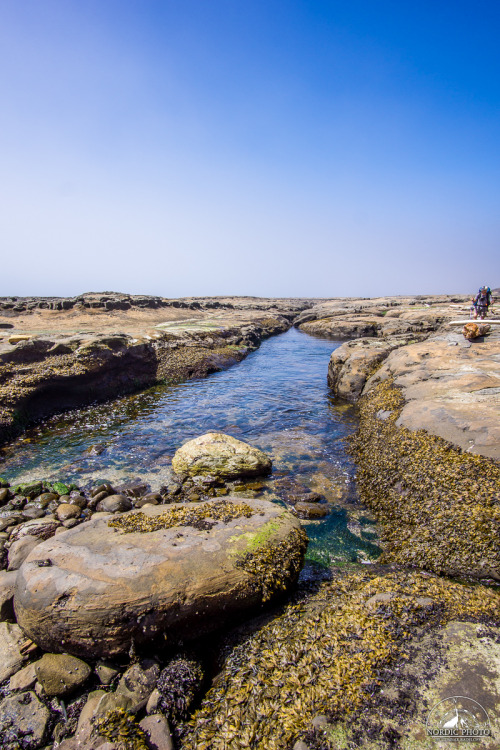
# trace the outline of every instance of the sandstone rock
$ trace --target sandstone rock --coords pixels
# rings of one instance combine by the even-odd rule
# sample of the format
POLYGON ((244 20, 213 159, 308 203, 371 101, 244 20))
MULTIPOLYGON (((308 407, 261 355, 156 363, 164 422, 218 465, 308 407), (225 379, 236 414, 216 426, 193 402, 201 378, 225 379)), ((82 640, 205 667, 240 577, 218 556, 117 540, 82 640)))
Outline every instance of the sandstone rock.
POLYGON ((0 571, 0 621, 10 620, 14 619, 13 601, 17 575, 17 571, 0 571))
POLYGON ((131 509, 133 505, 131 500, 124 495, 115 494, 106 497, 99 501, 97 505, 97 511, 100 512, 114 513, 127 511, 131 509))
POLYGON ((451 346, 462 339, 459 333, 438 332, 425 341, 398 348, 390 353, 379 369, 366 383, 363 393, 367 393, 382 380, 392 379, 396 387, 400 387, 406 402, 397 423, 413 430, 423 429, 448 441, 466 451, 500 461, 500 401, 498 397, 500 382, 499 368, 500 338, 498 333, 492 334, 484 342, 465 346, 451 346))
POLYGON ((23 663, 24 659, 21 649, 27 639, 18 625, 5 622, 0 622, 0 683, 10 677, 20 669, 23 663))
POLYGON ((32 691, 10 695, 0 703, 0 735, 5 745, 22 737, 23 741, 22 747, 28 750, 34 750, 42 746, 50 715, 49 711, 32 691))
POLYGON ((9 684, 9 689, 12 691, 24 691, 33 688, 37 679, 35 662, 24 667, 13 675, 10 679, 9 684))
POLYGON ((123 695, 130 699, 131 703, 130 710, 135 713, 145 706, 147 701, 155 687, 160 671, 158 664, 151 660, 145 660, 140 663, 137 663, 128 668, 121 678, 116 689, 116 694, 123 695))
POLYGON ((9 549, 8 556, 8 571, 16 571, 21 565, 24 560, 32 550, 38 544, 43 540, 32 535, 27 535, 20 538, 12 543, 9 549))
POLYGON ((52 519, 45 518, 41 519, 35 519, 19 525, 11 532, 10 541, 14 542, 24 536, 30 535, 42 540, 46 540, 55 534, 56 529, 60 526, 59 522, 52 519))
POLYGON ((266 474, 271 470, 272 462, 262 451, 232 437, 221 433, 208 433, 188 442, 177 450, 172 461, 173 470, 177 473, 185 473, 191 475, 206 474, 227 479, 266 474))
POLYGON ((146 733, 151 750, 174 750, 174 745, 172 739, 169 725, 167 719, 160 715, 156 714, 143 718, 139 725, 146 733))
POLYGON ((266 501, 252 501, 252 507, 234 498, 190 506, 183 504, 151 506, 119 516, 94 519, 38 545, 19 569, 15 598, 15 608, 18 622, 26 634, 46 650, 65 651, 93 658, 110 656, 128 651, 132 643, 141 644, 166 636, 170 643, 195 637, 220 627, 238 613, 259 608, 261 603, 295 582, 302 565, 306 541, 298 520, 280 506, 266 501), (169 526, 196 510, 200 515, 193 525, 169 526), (268 558, 266 563, 258 563, 264 554, 268 558), (38 562, 47 560, 52 564, 40 566, 38 562), (211 512, 221 520, 209 520, 211 512), (127 523, 131 533, 123 533, 127 523))
POLYGON ((72 503, 61 503, 58 507, 56 511, 56 517, 61 521, 65 521, 71 519, 75 519, 79 517, 81 513, 81 509, 80 506, 72 503))
POLYGON ((36 664, 35 668, 37 677, 47 695, 52 696, 65 695, 72 692, 83 684, 87 679, 91 672, 91 668, 84 662, 68 654, 56 654, 46 653, 36 664))
POLYGON ((349 401, 356 401, 361 394, 367 379, 373 371, 389 354, 393 350, 401 346, 402 342, 362 338, 358 340, 345 343, 332 353, 329 363, 327 381, 336 396, 349 401))

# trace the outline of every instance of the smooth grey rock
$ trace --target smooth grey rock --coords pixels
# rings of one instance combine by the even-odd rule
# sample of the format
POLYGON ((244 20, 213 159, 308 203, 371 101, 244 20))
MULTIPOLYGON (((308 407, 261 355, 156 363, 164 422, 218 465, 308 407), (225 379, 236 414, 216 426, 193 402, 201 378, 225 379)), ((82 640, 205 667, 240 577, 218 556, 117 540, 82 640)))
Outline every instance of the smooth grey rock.
POLYGON ((119 495, 117 494, 108 496, 101 500, 97 505, 97 512, 106 512, 111 513, 124 512, 130 510, 133 506, 132 500, 124 495, 119 495))
POLYGON ((150 695, 147 702, 146 707, 146 714, 152 714, 156 712, 158 708, 161 698, 161 694, 157 688, 155 688, 150 695))

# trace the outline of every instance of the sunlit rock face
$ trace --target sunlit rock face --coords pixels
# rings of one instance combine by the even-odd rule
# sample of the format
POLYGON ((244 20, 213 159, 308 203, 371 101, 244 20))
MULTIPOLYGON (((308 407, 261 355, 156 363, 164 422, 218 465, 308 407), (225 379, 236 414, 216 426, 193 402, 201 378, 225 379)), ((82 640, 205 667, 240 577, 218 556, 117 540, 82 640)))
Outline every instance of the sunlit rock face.
POLYGON ((271 459, 260 450, 230 436, 222 433, 210 432, 186 443, 176 452, 171 464, 178 474, 201 475, 211 475, 227 479, 257 476, 267 474, 271 470, 272 464, 271 459))
POLYGON ((44 649, 95 658, 127 652, 131 646, 154 640, 173 642, 186 640, 221 627, 238 614, 259 609, 263 602, 280 594, 295 582, 302 566, 307 540, 298 520, 280 506, 266 501, 252 501, 251 505, 233 498, 201 503, 147 506, 138 511, 100 518, 60 534, 36 546, 19 569, 14 604, 18 623, 25 633, 44 649))

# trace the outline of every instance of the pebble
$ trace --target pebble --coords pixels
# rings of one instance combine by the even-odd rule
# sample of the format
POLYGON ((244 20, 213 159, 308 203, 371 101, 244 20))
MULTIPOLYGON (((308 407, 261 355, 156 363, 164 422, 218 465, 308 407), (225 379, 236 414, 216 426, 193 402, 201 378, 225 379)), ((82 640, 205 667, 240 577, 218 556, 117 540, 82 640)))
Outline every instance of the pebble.
POLYGON ((75 504, 71 503, 64 502, 59 505, 56 511, 57 518, 61 521, 65 521, 69 519, 75 519, 79 517, 81 512, 80 506, 75 504))
POLYGON ((9 689, 12 691, 19 691, 31 689, 35 685, 37 678, 35 668, 35 663, 31 663, 26 666, 17 672, 10 678, 9 685, 9 689))
POLYGON ((146 717, 139 722, 139 725, 147 735, 149 744, 152 750, 174 750, 174 745, 172 739, 169 725, 166 718, 157 714, 146 717))

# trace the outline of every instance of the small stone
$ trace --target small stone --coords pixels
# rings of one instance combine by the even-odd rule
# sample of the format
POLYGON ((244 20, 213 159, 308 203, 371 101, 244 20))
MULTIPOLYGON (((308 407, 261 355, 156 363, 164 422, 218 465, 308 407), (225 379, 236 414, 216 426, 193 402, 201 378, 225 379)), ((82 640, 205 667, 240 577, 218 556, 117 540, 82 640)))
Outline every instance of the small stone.
POLYGON ((12 620, 15 619, 13 605, 13 601, 17 577, 17 571, 0 571, 0 621, 12 620))
POLYGON ((95 671, 102 685, 109 685, 119 673, 119 670, 114 667, 110 662, 104 661, 100 661, 96 666, 95 671))
POLYGON ((168 722, 164 716, 156 714, 146 717, 139 722, 139 726, 143 729, 147 736, 151 750, 174 750, 174 746, 168 722))
POLYGON ((26 666, 17 672, 10 678, 9 685, 9 689, 12 691, 18 691, 27 690, 33 688, 37 679, 35 668, 35 663, 31 663, 26 666))
POLYGON ((368 599, 366 603, 366 607, 370 609, 378 608, 376 607, 387 604, 394 598, 394 594, 389 592, 383 593, 376 594, 368 599))
POLYGON ((21 648, 26 642, 26 638, 18 625, 5 622, 0 622, 0 683, 15 674, 21 667, 24 661, 24 657, 21 652, 21 648))
POLYGON ((324 504, 304 502, 297 502, 294 507, 295 513, 301 518, 309 519, 320 518, 328 515, 329 511, 328 506, 324 504))
POLYGON ((318 715, 313 718, 312 723, 311 721, 312 725, 315 729, 320 729, 324 728, 329 725, 328 724, 328 720, 326 716, 324 715, 318 715))
POLYGON ((71 518, 62 522, 62 527, 64 527, 64 529, 69 529, 74 527, 80 523, 80 519, 78 518, 71 518))
POLYGON ((162 496, 158 493, 149 493, 141 498, 137 498, 134 502, 134 508, 140 508, 147 504, 157 505, 162 503, 162 496))
POLYGON ((146 705, 146 711, 147 715, 155 713, 158 709, 161 698, 161 694, 157 688, 155 688, 150 695, 146 705))
POLYGON ((132 502, 129 498, 124 495, 109 495, 97 504, 97 512, 103 512, 114 513, 128 511, 133 507, 132 502))
POLYGON ((44 509, 40 508, 34 503, 28 503, 23 510, 23 515, 25 520, 30 520, 43 518, 45 515, 44 509))
POLYGON ((116 690, 116 694, 124 695, 130 699, 132 703, 132 711, 136 712, 145 706, 147 701, 155 687, 160 671, 158 664, 151 660, 143 660, 142 662, 132 665, 122 676, 119 682, 116 690))
POLYGON ((76 505, 81 509, 85 508, 87 505, 87 499, 81 495, 77 493, 72 492, 70 496, 70 498, 71 504, 76 505))
POLYGON ((8 554, 8 571, 17 571, 21 565, 29 554, 42 540, 34 536, 28 535, 21 538, 11 544, 8 554))
POLYGON ((69 494, 67 494, 59 497, 59 504, 62 504, 69 503, 71 499, 69 494))
POLYGON ((74 519, 80 517, 81 509, 78 505, 70 503, 62 503, 57 507, 56 514, 57 518, 61 521, 65 521, 69 519, 74 519))
POLYGON ((42 508, 46 508, 52 501, 57 500, 57 496, 53 493, 43 493, 35 499, 38 506, 42 508))
POLYGON ((293 750, 309 750, 309 746, 303 741, 302 740, 298 740, 293 746, 293 750))
POLYGON ((113 488, 108 483, 104 483, 95 488, 91 493, 91 497, 95 497, 99 494, 103 492, 106 492, 106 496, 107 495, 114 492, 113 488))
POLYGON ((8 488, 4 488, 0 489, 0 505, 2 505, 8 501, 9 497, 9 492, 8 488))
POLYGON ((46 694, 55 696, 64 695, 73 691, 84 683, 91 673, 91 668, 83 661, 67 654, 45 654, 36 664, 36 674, 46 694))
MULTIPOLYGON (((0 733, 4 742, 15 741, 22 737, 27 738, 22 746, 31 750, 38 748, 42 745, 50 715, 49 711, 43 703, 39 701, 35 692, 26 692, 13 694, 5 698, 0 704, 0 733)), ((13 743, 12 747, 17 747, 13 743)))
POLYGON ((16 527, 12 532, 10 539, 11 543, 24 536, 29 535, 45 540, 54 535, 56 530, 60 524, 56 521, 46 518, 41 519, 37 519, 25 522, 16 527))

